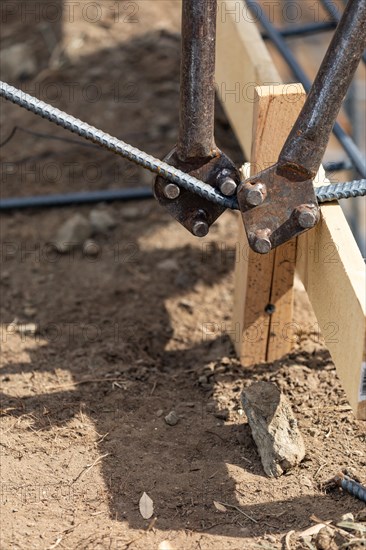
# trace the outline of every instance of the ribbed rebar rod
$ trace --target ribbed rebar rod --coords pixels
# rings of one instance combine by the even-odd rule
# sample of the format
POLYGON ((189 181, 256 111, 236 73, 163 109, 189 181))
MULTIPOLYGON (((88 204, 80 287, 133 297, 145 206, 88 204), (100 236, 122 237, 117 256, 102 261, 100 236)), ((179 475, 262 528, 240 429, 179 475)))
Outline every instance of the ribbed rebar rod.
POLYGON ((336 482, 343 490, 347 492, 353 496, 366 503, 366 487, 357 482, 346 475, 341 473, 334 477, 336 482))
MULTIPOLYGON (((105 133, 100 130, 37 99, 5 83, 0 81, 0 96, 64 128, 136 163, 150 170, 215 203, 231 209, 239 209, 236 197, 224 197, 217 191, 203 182, 155 158, 124 142, 105 133)), ((351 197, 362 196, 366 195, 366 179, 340 184, 333 184, 316 188, 317 199, 321 203, 351 197)), ((0 209, 21 208, 41 205, 32 202, 32 197, 23 199, 10 198, 0 201, 0 209)), ((140 191, 126 190, 131 200, 139 197, 140 191)), ((108 201, 108 191, 98 193, 99 200, 103 200, 104 195, 108 201)), ((44 196, 41 201, 43 206, 47 206, 47 200, 44 196)), ((87 192, 84 196, 85 202, 90 202, 87 192)), ((54 204, 54 200, 50 194, 49 205, 54 204)))
POLYGON ((203 182, 136 148, 60 110, 12 86, 0 81, 0 96, 25 109, 43 118, 107 149, 161 176, 206 199, 217 203, 226 208, 234 208, 235 201, 231 198, 222 195, 212 187, 203 182))
POLYGON ((355 197, 366 196, 366 179, 361 179, 343 183, 333 184, 317 187, 315 190, 317 199, 319 203, 330 202, 335 200, 346 199, 355 197))

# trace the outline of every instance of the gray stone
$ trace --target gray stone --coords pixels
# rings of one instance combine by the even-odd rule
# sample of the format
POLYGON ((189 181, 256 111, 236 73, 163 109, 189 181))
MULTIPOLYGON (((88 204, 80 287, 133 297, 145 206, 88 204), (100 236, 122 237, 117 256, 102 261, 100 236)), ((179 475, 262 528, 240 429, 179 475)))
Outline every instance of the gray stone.
POLYGON ((89 217, 93 233, 106 233, 112 229, 116 226, 116 222, 112 215, 106 210, 93 209, 90 213, 89 217))
POLYGON ((179 422, 179 418, 175 411, 173 409, 171 412, 170 411, 166 417, 165 415, 165 421, 168 425, 173 426, 174 426, 179 422))
POLYGON ((0 52, 0 63, 2 80, 7 81, 29 78, 35 74, 37 70, 37 65, 31 49, 26 43, 19 43, 4 49, 0 52))
POLYGON ((100 246, 94 241, 90 239, 88 239, 84 242, 83 247, 83 254, 88 257, 95 258, 99 255, 100 251, 100 246))
POLYGON ((74 248, 82 245, 90 236, 92 231, 91 229, 91 225, 85 217, 79 214, 75 214, 60 227, 57 233, 54 243, 58 252, 62 253, 66 253, 74 248))
POLYGON ((179 266, 177 261, 176 260, 172 258, 168 258, 158 263, 156 267, 160 270, 167 271, 177 271, 179 270, 179 266))
POLYGON ((301 434, 299 430, 288 399, 282 394, 276 385, 266 382, 257 382, 244 390, 241 397, 244 410, 247 416, 254 440, 257 446, 265 473, 270 477, 278 477, 300 463, 305 455, 305 445, 301 434))

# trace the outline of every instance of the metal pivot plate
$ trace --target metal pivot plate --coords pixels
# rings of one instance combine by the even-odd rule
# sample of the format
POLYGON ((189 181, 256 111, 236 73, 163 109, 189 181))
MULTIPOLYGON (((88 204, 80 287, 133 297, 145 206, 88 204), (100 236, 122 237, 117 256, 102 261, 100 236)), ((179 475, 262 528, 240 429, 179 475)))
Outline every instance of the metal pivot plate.
POLYGON ((278 163, 252 177, 247 179, 239 187, 237 197, 250 247, 257 252, 263 254, 297 236, 316 225, 321 217, 314 190, 313 181, 309 176, 308 172, 303 170, 297 165, 278 163))
MULTIPOLYGON (((158 175, 154 184, 154 191, 156 199, 168 210, 170 214, 195 236, 200 237, 207 235, 209 228, 225 210, 225 208, 186 190, 158 175)), ((191 159, 187 161, 183 161, 178 158, 175 147, 164 160, 169 164, 220 190, 227 195, 234 194, 240 182, 240 175, 232 161, 223 153, 219 149, 215 149, 215 155, 208 159, 191 159)))

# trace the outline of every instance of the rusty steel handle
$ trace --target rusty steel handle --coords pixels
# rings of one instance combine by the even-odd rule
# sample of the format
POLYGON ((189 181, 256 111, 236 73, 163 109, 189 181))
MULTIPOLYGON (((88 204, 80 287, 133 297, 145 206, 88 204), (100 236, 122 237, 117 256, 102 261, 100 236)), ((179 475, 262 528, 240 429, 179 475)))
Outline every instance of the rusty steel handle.
POLYGON ((182 50, 181 73, 180 112, 180 123, 177 150, 178 157, 182 161, 200 158, 205 159, 211 157, 215 149, 214 134, 214 119, 215 89, 214 85, 215 67, 216 26, 217 0, 183 0, 182 15, 182 50))
POLYGON ((332 129, 344 98, 366 46, 366 0, 349 0, 309 94, 305 104, 280 154, 279 165, 290 164, 306 170, 309 177, 314 177, 318 170, 327 146, 332 129))

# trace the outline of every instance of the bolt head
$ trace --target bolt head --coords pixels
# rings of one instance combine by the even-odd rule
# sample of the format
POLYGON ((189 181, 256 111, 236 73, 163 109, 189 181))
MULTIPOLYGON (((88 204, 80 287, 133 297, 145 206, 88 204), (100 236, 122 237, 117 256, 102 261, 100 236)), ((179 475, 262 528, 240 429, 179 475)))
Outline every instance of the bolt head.
POLYGON ((262 237, 257 237, 253 243, 253 249, 258 253, 262 254, 266 254, 270 252, 272 248, 272 246, 271 242, 268 238, 262 237))
POLYGON ((220 186, 220 190, 224 196, 231 196, 235 194, 237 188, 237 184, 236 183, 232 178, 228 177, 221 182, 220 186))
POLYGON ((315 207, 308 205, 301 205, 295 209, 294 213, 298 223, 302 229, 309 229, 315 226, 318 220, 318 213, 315 207))
POLYGON ((203 237, 207 235, 209 231, 209 227, 206 221, 199 220, 195 222, 194 223, 192 227, 192 233, 197 237, 203 237))
POLYGON ((245 184, 245 197, 246 201, 249 206, 257 206, 263 203, 265 199, 267 192, 265 184, 258 182, 253 185, 249 184, 245 184))
POLYGON ((272 244, 269 237, 271 233, 270 229, 261 229, 257 230, 255 234, 250 235, 250 242, 253 249, 258 253, 262 254, 266 254, 270 252, 272 248, 272 244))
POLYGON ((172 183, 169 183, 164 187, 163 192, 165 196, 165 197, 171 200, 178 198, 180 194, 180 189, 176 184, 172 183))

